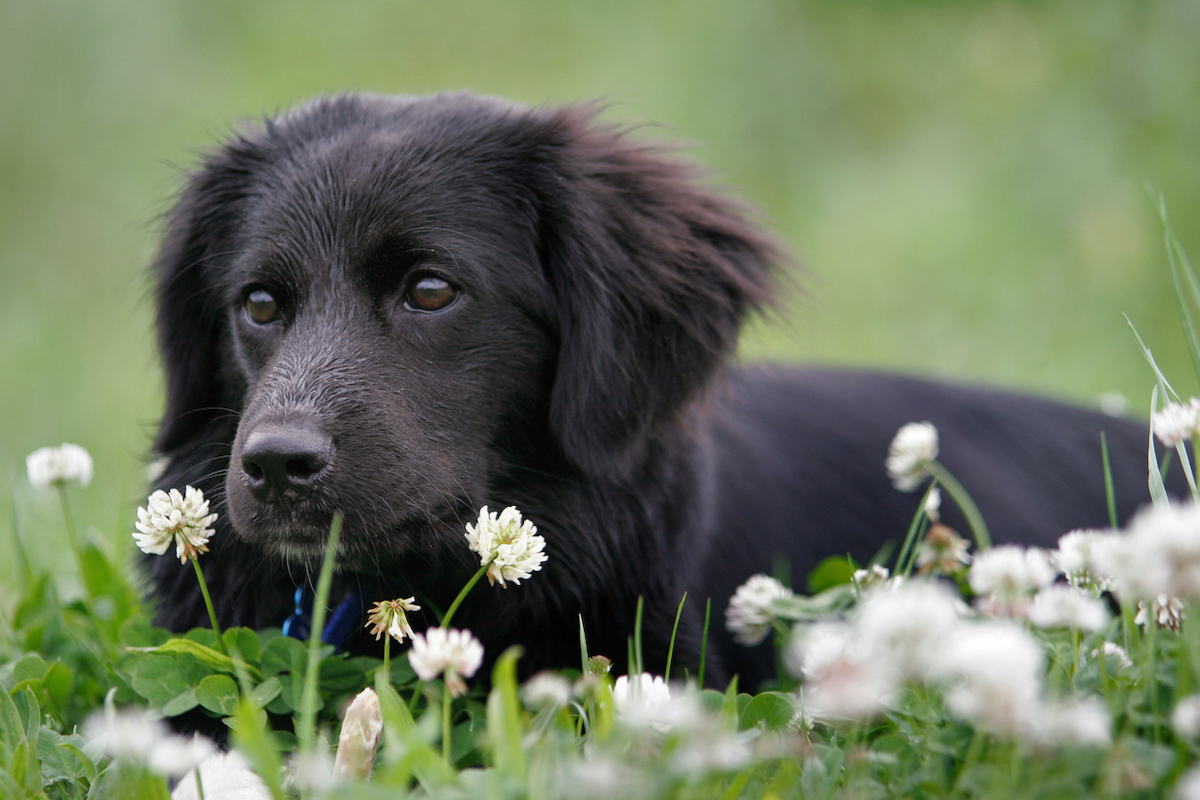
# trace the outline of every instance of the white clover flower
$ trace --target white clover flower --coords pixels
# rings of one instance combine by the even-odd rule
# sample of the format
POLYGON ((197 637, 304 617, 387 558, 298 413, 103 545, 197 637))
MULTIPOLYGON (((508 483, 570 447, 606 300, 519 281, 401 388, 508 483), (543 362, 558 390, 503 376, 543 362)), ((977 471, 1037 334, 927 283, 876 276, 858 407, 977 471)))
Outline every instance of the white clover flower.
POLYGON ((671 694, 668 686, 662 677, 643 672, 633 677, 626 675, 619 676, 615 681, 612 688, 613 696, 618 712, 625 714, 637 711, 664 707, 671 700, 671 694))
POLYGON ((643 672, 634 676, 624 675, 617 678, 612 687, 613 700, 620 719, 628 726, 635 729, 654 729, 662 734, 674 729, 693 731, 704 721, 704 714, 696 697, 688 693, 673 694, 663 677, 643 672))
POLYGON ((505 588, 508 580, 519 585, 521 580, 529 578, 533 571, 539 571, 547 557, 543 551, 545 544, 544 538, 536 534, 537 529, 530 520, 522 520, 520 512, 513 506, 507 507, 498 515, 484 506, 475 525, 468 523, 466 536, 470 549, 480 555, 480 566, 488 565, 487 576, 490 584, 494 585, 498 581, 505 588))
POLYGON ((804 679, 803 692, 799 700, 806 715, 824 722, 869 719, 889 707, 893 702, 898 686, 898 676, 892 665, 873 657, 851 625, 844 623, 817 623, 804 630, 798 628, 785 654, 785 662, 795 675, 804 679))
POLYGON ((916 553, 916 563, 919 572, 926 573, 937 571, 949 574, 955 574, 971 563, 970 542, 946 525, 935 522, 928 530, 926 534, 918 545, 916 553))
POLYGON ((1123 393, 1114 391, 1099 394, 1097 400, 1100 410, 1105 414, 1112 417, 1123 417, 1127 415, 1131 408, 1131 404, 1129 400, 1123 393))
POLYGON ((1026 549, 1015 545, 1002 545, 977 554, 968 573, 968 581, 972 589, 980 598, 980 609, 992 616, 1024 617, 1033 595, 1041 588, 1051 583, 1056 574, 1045 552, 1035 548, 1026 549))
POLYGON ((776 616, 771 607, 772 600, 791 598, 794 594, 775 578, 762 574, 755 574, 740 586, 730 600, 725 612, 727 630, 734 634, 736 640, 743 645, 750 646, 756 645, 763 641, 772 629, 776 616))
POLYGON ((565 777, 560 786, 565 798, 578 798, 582 800, 610 800, 614 798, 639 796, 638 791, 644 788, 645 779, 628 760, 618 760, 601 752, 583 758, 565 759, 563 767, 565 777))
POLYGON ((1200 504, 1189 503, 1164 507, 1154 507, 1136 516, 1128 526, 1126 534, 1104 549, 1101 566, 1114 577, 1118 594, 1124 599, 1150 599, 1162 594, 1183 600, 1200 596, 1200 504))
POLYGON ((160 555, 165 554, 173 542, 176 546, 176 554, 182 563, 208 551, 207 543, 214 532, 210 526, 217 518, 217 513, 209 514, 209 503, 204 498, 202 491, 191 486, 187 486, 184 494, 173 488, 168 492, 160 490, 154 492, 148 499, 147 506, 138 508, 138 521, 135 526, 139 532, 132 533, 137 545, 144 553, 160 555))
POLYGON ((716 772, 730 772, 742 769, 751 761, 752 753, 746 743, 757 736, 758 731, 753 729, 736 734, 705 718, 704 723, 688 730, 688 734, 670 754, 670 766, 676 774, 691 778, 697 775, 716 772))
POLYGON ((1176 704, 1171 716, 1171 725, 1177 735, 1193 740, 1200 740, 1200 694, 1193 694, 1180 699, 1176 704))
POLYGON ((178 777, 195 769, 217 751, 211 740, 199 735, 188 737, 173 734, 162 721, 138 709, 129 708, 116 711, 106 709, 91 715, 84 723, 83 736, 112 759, 129 760, 144 764, 154 772, 167 776, 178 777))
POLYGON ((929 474, 928 465, 938 456, 938 433, 936 427, 928 422, 914 423, 901 426, 890 445, 886 463, 887 472, 897 490, 907 492, 914 491, 929 474))
POLYGON ((967 609, 961 600, 943 584, 914 579, 902 585, 876 588, 867 593, 860 605, 854 628, 859 644, 864 648, 870 662, 888 664, 899 680, 923 680, 942 661, 942 650, 953 635, 967 609))
POLYGON ((1124 649, 1120 646, 1112 642, 1106 641, 1099 648, 1093 649, 1090 655, 1094 659, 1112 657, 1116 662, 1117 669, 1132 667, 1133 663, 1124 649))
POLYGON ((146 764, 153 772, 172 777, 180 777, 196 769, 217 752, 215 744, 209 739, 199 734, 195 734, 190 737, 171 735, 159 740, 151 750, 146 764))
POLYGON ((1110 615, 1104 602, 1084 591, 1071 586, 1055 584, 1042 588, 1034 598, 1028 610, 1028 619, 1033 625, 1043 628, 1068 628, 1088 632, 1100 631, 1108 622, 1110 615))
POLYGON ((1024 733, 1026 739, 1048 745, 1090 745, 1103 748, 1111 743, 1112 719, 1104 700, 1095 696, 1045 704, 1041 707, 1032 723, 1024 733))
POLYGON ((344 715, 333 767, 333 776, 338 779, 367 780, 371 774, 383 726, 383 722, 379 699, 373 689, 367 687, 355 697, 344 715))
POLYGON ((379 601, 369 611, 367 625, 371 627, 371 631, 377 641, 385 632, 398 642, 402 642, 406 636, 411 638, 414 634, 405 612, 420 610, 420 606, 415 603, 415 597, 411 597, 385 601, 379 601))
POLYGON ((30 484, 37 488, 49 488, 73 483, 85 487, 91 482, 93 475, 93 461, 87 450, 75 444, 64 443, 57 447, 47 447, 41 448, 28 455, 26 459, 27 473, 30 484))
POLYGON ((1102 572, 1100 565, 1104 560, 1105 549, 1111 547, 1118 535, 1111 530, 1079 529, 1068 532, 1058 540, 1058 548, 1049 555, 1055 567, 1064 574, 1071 585, 1097 593, 1113 589, 1111 577, 1102 572))
POLYGON ((946 645, 940 671, 949 684, 947 702, 952 712, 993 734, 1010 737, 1029 730, 1036 724, 1041 708, 1041 681, 1044 670, 1044 656, 1041 646, 1025 628, 1006 621, 988 621, 960 626, 946 645))
POLYGON ((860 591, 882 584, 887 581, 890 576, 889 569, 881 565, 876 564, 869 567, 856 570, 853 574, 853 581, 860 591))
POLYGON ((559 708, 564 707, 570 702, 572 695, 572 687, 569 681, 556 673, 548 671, 536 672, 520 689, 520 697, 527 707, 536 710, 548 707, 559 708))
POLYGON ((1151 415, 1151 428, 1164 446, 1171 447, 1189 439, 1197 433, 1197 428, 1200 423, 1200 399, 1192 398, 1187 404, 1166 403, 1161 410, 1151 415))
POLYGON ((116 710, 106 708, 91 715, 85 720, 82 730, 83 737, 109 757, 115 759, 127 759, 144 762, 148 759, 155 744, 169 736, 171 731, 162 721, 137 708, 127 708, 116 710))
POLYGON ((442 675, 447 688, 454 696, 464 694, 467 688, 463 678, 473 676, 482 663, 484 651, 482 645, 468 630, 430 628, 423 634, 412 635, 412 646, 408 653, 410 663, 420 679, 424 681, 431 681, 442 675))
POLYGON ((1174 796, 1177 800, 1200 800, 1200 767, 1194 767, 1182 775, 1176 784, 1174 796))
MULTIPOLYGON (((238 750, 214 753, 197 767, 206 797, 233 800, 262 800, 272 797, 265 784, 238 750)), ((195 771, 181 778, 171 795, 171 800, 199 800, 195 771)))
POLYGON ((800 688, 797 692, 795 712, 786 727, 789 732, 806 735, 812 732, 815 726, 815 719, 810 715, 805 713, 803 699, 803 688, 800 688))
MULTIPOLYGON (((1177 631, 1181 631, 1185 609, 1184 603, 1178 599, 1161 593, 1151 603, 1153 610, 1153 616, 1159 627, 1177 631)), ((1150 615, 1147 610, 1147 601, 1139 600, 1135 617, 1135 624, 1142 627, 1147 626, 1150 615)))
MULTIPOLYGON (((328 792, 337 786, 338 780, 334 773, 334 761, 326 746, 322 745, 302 752, 295 752, 288 758, 284 778, 284 787, 295 795, 304 796, 318 792, 328 792)), ((253 796, 252 800, 260 800, 258 796, 253 796)), ((261 798, 267 800, 269 794, 261 798)))

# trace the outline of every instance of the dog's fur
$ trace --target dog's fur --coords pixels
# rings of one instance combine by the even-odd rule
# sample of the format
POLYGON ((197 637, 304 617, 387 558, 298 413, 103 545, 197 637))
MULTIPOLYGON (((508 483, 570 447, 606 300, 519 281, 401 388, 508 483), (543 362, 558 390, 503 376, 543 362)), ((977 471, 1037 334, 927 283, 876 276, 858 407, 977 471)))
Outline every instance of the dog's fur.
MULTIPOLYGON (((639 597, 645 598, 643 644, 648 669, 662 670, 677 605, 687 592, 674 663, 696 666, 706 598, 714 603, 707 671, 718 681, 737 672, 748 687, 772 671, 770 647, 741 648, 724 632, 722 612, 732 591, 750 575, 786 561, 797 584, 824 555, 849 554, 862 562, 906 530, 920 495, 894 491, 882 467, 889 440, 903 423, 929 419, 941 430, 943 463, 970 489, 998 539, 1047 544, 1071 528, 1106 524, 1099 432, 1107 431, 1121 518, 1145 500, 1146 426, 1022 396, 869 374, 725 365, 746 315, 769 301, 780 252, 739 205, 702 186, 694 169, 665 152, 597 122, 590 108, 529 109, 465 94, 418 99, 352 96, 321 100, 248 129, 208 156, 187 181, 157 261, 159 339, 167 377, 167 408, 155 447, 168 461, 160 487, 201 486, 221 516, 204 565, 222 624, 279 625, 291 609, 294 588, 312 577, 335 510, 346 514, 339 559, 343 581, 380 580, 378 599, 416 595, 424 606, 416 627, 432 624, 477 566, 463 535, 480 506, 517 506, 547 540, 545 568, 517 587, 477 586, 454 620, 480 637, 493 658, 508 644, 524 645, 524 670, 578 665, 580 618, 591 650, 623 663, 639 597), (412 309, 412 284, 432 274, 458 291, 455 301, 435 313, 412 309), (257 463, 263 449, 287 463, 274 484, 257 463), (247 308, 266 296, 278 315, 256 324, 247 308)), ((149 559, 158 623, 177 630, 208 623, 195 582, 175 558, 149 559)), ((348 643, 351 651, 370 652, 375 643, 364 630, 348 643)), ((949 524, 966 529, 951 508, 949 524)))

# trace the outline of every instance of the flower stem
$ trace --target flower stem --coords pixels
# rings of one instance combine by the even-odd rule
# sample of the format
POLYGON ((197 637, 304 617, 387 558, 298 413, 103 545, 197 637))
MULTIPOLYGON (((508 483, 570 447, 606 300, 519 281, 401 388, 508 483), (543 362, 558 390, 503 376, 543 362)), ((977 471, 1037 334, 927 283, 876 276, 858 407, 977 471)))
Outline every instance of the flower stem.
POLYGON ((1146 599, 1147 615, 1145 643, 1148 654, 1147 681, 1152 722, 1151 733, 1151 743, 1157 745, 1160 739, 1159 732, 1159 715, 1157 669, 1157 646, 1156 637, 1158 625, 1158 615, 1153 598, 1146 599))
POLYGON ((927 516, 925 509, 930 496, 939 483, 936 477, 931 482, 922 498, 917 511, 914 515, 899 554, 895 563, 895 574, 907 577, 915 563, 915 545, 927 516))
POLYGON ((390 645, 391 637, 390 634, 384 636, 383 671, 386 679, 390 684, 390 645))
POLYGON ((89 608, 93 599, 90 587, 87 580, 82 552, 78 544, 72 516, 70 510, 66 487, 59 482, 56 486, 62 508, 68 540, 78 568, 85 596, 88 601, 89 608))
POLYGON ((469 581, 464 586, 443 616, 441 622, 441 628, 448 628, 451 618, 468 593, 485 573, 490 563, 482 565, 469 581))
POLYGON ((222 638, 222 634, 208 588, 201 568, 198 562, 198 558, 193 557, 190 560, 194 568, 210 621, 211 628, 216 636, 216 644, 221 653, 228 655, 222 638))
POLYGON ((443 737, 442 745, 443 757, 447 764, 451 764, 451 737, 452 733, 451 722, 451 693, 448 686, 443 685, 442 697, 443 697, 442 719, 443 737))
POLYGON ((942 484, 963 513, 973 534, 977 548, 981 550, 991 549, 992 544, 988 529, 982 515, 967 491, 947 469, 937 461, 930 461, 927 465, 928 471, 938 482, 942 484))

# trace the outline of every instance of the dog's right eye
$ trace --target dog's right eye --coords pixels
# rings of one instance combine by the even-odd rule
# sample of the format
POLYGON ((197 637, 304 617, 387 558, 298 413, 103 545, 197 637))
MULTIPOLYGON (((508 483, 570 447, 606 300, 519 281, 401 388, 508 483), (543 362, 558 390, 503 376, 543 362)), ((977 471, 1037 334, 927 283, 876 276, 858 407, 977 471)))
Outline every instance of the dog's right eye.
POLYGON ((257 289, 249 292, 245 297, 244 307, 248 316, 255 324, 264 325, 274 322, 278 319, 279 314, 277 301, 267 290, 257 289))

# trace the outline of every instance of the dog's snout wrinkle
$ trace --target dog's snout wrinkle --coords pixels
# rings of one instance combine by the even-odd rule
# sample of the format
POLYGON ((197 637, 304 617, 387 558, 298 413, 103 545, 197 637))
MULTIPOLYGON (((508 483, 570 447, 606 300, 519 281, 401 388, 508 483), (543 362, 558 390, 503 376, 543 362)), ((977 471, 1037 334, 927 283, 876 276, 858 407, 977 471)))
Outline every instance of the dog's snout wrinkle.
POLYGON ((283 502, 310 496, 333 461, 334 445, 330 436, 314 426, 283 426, 272 425, 260 427, 249 434, 242 449, 241 464, 243 479, 256 499, 272 502, 283 502))

